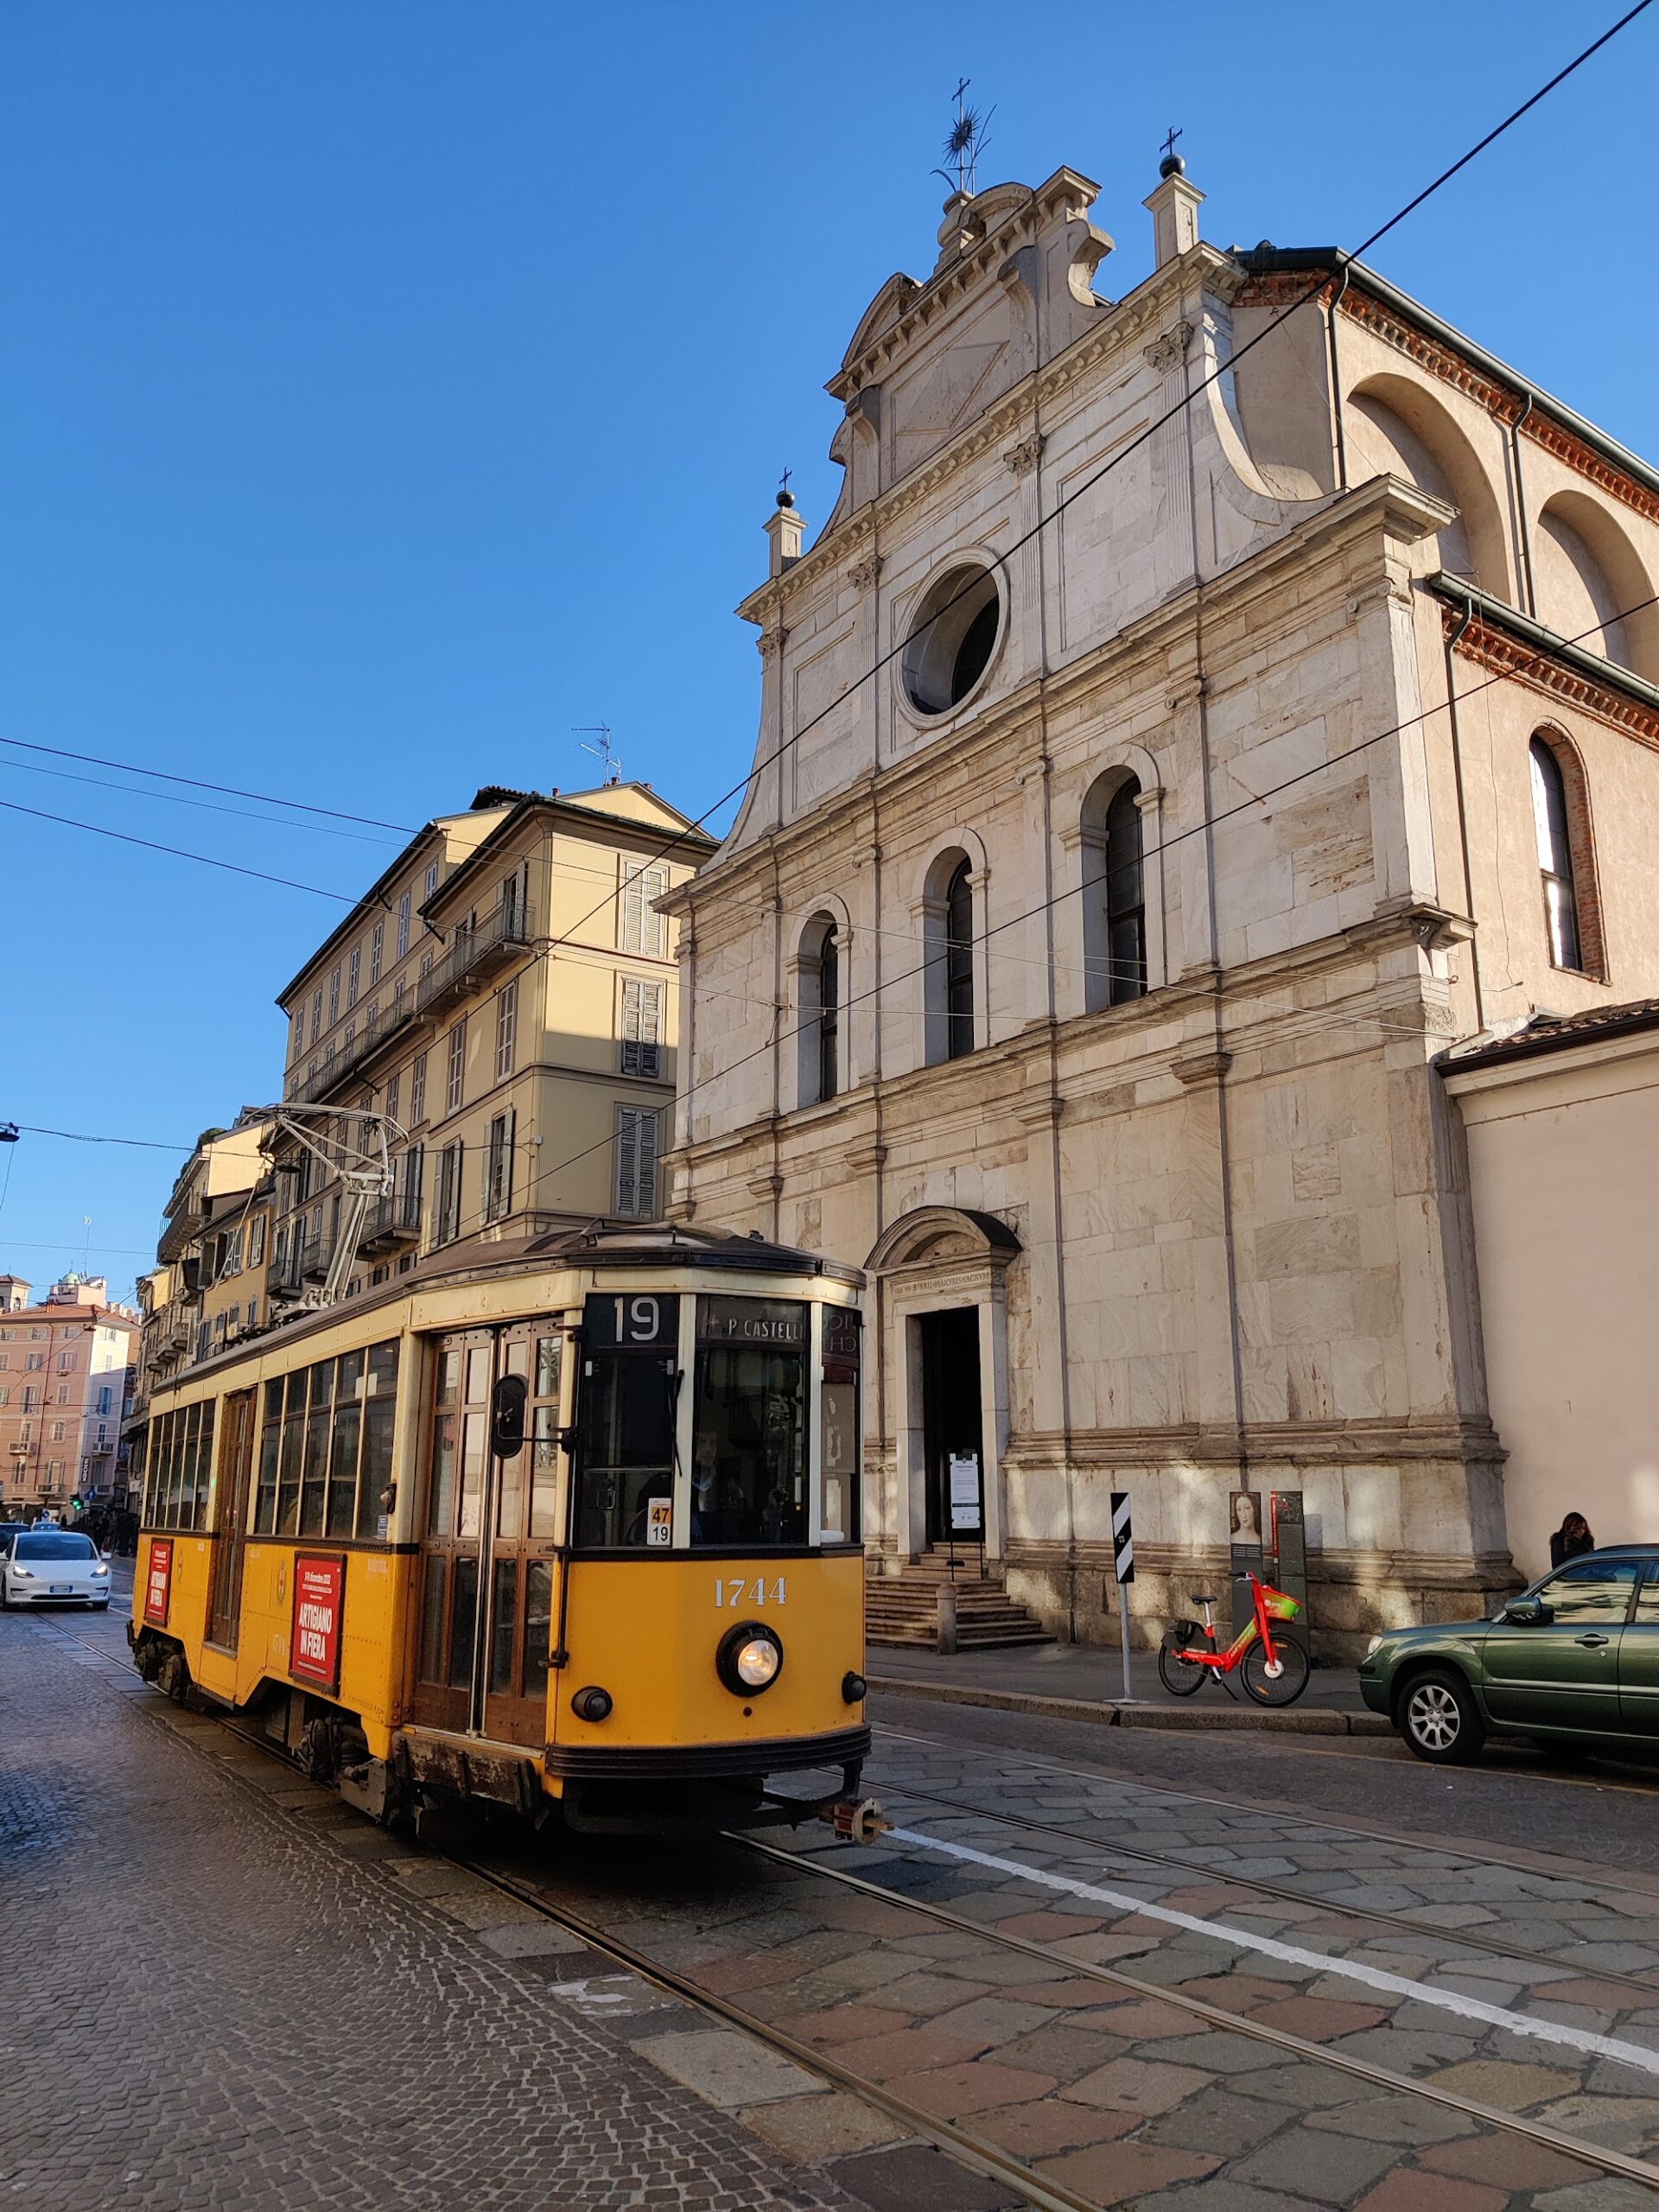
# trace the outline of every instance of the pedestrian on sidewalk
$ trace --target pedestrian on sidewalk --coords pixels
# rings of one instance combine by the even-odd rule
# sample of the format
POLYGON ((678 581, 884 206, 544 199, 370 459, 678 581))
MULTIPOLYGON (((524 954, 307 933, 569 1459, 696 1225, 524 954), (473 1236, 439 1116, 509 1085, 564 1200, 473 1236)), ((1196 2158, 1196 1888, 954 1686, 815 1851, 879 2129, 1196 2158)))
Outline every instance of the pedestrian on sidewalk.
POLYGON ((1585 1516, 1580 1512, 1573 1511, 1567 1514, 1560 1529, 1551 1535, 1549 1541, 1551 1567, 1557 1569, 1571 1558, 1596 1549, 1596 1541, 1585 1516))

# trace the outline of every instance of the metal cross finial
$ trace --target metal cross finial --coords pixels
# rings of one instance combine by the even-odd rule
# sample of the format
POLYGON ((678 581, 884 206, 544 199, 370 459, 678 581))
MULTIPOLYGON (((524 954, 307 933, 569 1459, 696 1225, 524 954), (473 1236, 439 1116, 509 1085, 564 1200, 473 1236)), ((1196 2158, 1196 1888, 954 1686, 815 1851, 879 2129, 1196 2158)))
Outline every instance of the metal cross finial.
POLYGON ((785 467, 782 471, 779 481, 779 492, 787 493, 792 473, 789 467, 785 467))
POLYGON ((960 78, 954 95, 957 109, 956 119, 945 142, 944 152, 956 170, 954 179, 947 170, 937 169, 933 172, 955 187, 957 195, 972 195, 976 189, 977 161, 988 144, 985 131, 995 109, 982 114, 964 104, 970 80, 965 77, 960 78))
POLYGON ((1172 126, 1169 130, 1160 149, 1166 159, 1174 156, 1176 141, 1184 134, 1183 130, 1172 126))

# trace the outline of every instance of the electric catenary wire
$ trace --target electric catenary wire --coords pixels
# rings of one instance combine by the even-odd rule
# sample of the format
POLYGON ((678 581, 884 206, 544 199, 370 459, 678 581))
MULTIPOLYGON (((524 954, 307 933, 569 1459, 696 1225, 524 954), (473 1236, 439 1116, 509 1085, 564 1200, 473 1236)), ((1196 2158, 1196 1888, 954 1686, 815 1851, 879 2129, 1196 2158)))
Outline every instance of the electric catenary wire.
MULTIPOLYGON (((1221 381, 1244 356, 1323 290, 1330 272, 1323 272, 1232 354, 1187 388, 1181 399, 1151 421, 1113 456, 1066 493, 1000 556, 1005 563, 1190 406, 1204 391, 1221 381)), ((1606 46, 1652 4, 1652 0, 1639 1, 1354 248, 1335 257, 1339 267, 1356 263, 1606 46)), ((640 865, 646 868, 673 854, 804 737, 868 683, 914 641, 909 636, 881 655, 843 690, 752 766, 747 773, 640 865)), ((406 825, 75 751, 1 736, 0 745, 102 766, 213 791, 413 836, 406 825)), ((237 868, 236 864, 133 837, 124 841, 202 863, 257 876, 262 872, 237 868)), ((366 900, 276 876, 263 879, 356 906, 366 900)), ((932 613, 923 629, 943 619, 977 582, 967 583, 932 613)), ((569 927, 569 935, 621 894, 626 880, 569 927)), ((113 838, 125 834, 49 814, 41 817, 113 838)))
MULTIPOLYGON (((1188 408, 1201 393, 1232 373, 1237 363, 1323 290, 1331 272, 1322 270, 1303 290, 1251 337, 1196 382, 1190 381, 1182 397, 1148 423, 1091 474, 1086 476, 999 555, 999 564, 1006 566, 1012 557, 1188 408)), ((1646 10, 1652 0, 1639 1, 1351 251, 1335 256, 1339 267, 1356 263, 1542 101, 1646 10)), ((751 767, 747 774, 641 865, 651 866, 672 854, 802 739, 863 688, 979 585, 976 575, 960 587, 915 631, 895 643, 849 684, 751 767)), ((573 932, 620 894, 622 885, 569 926, 573 932)))
MULTIPOLYGON (((1498 671, 1440 702, 1273 785, 1161 840, 1142 856, 1144 861, 1275 798, 1286 791, 1429 720, 1532 667, 1547 664, 1554 655, 1554 647, 1541 649, 1517 667, 1498 671)), ((698 1084, 695 1078, 677 1094, 682 1100, 721 1083, 742 1066, 777 1051, 813 1025, 814 1015, 787 1030, 775 1032, 757 1046, 698 1084)), ((1083 893, 1084 884, 1067 887, 1032 907, 985 929, 975 940, 976 945, 1032 921, 1083 893)), ((926 972, 941 957, 938 955, 849 998, 837 1011, 842 1014, 926 972)), ((616 1142, 614 1133, 539 1172, 530 1187, 616 1142)), ((1621 611, 1613 620, 1622 620, 1659 604, 1658 592, 1621 611)), ((1584 632, 1563 643, 1576 644, 1602 632, 1605 622, 1599 618, 1584 632)))

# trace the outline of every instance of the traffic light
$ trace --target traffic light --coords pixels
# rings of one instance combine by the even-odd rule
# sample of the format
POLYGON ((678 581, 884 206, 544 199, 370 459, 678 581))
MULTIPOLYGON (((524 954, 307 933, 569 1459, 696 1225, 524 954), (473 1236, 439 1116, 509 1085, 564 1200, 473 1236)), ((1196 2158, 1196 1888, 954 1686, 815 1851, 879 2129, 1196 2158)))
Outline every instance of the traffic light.
POLYGON ((83 1500, 80 1494, 77 1493, 72 1496, 70 1502, 72 1510, 78 1514, 83 1510, 83 1500))

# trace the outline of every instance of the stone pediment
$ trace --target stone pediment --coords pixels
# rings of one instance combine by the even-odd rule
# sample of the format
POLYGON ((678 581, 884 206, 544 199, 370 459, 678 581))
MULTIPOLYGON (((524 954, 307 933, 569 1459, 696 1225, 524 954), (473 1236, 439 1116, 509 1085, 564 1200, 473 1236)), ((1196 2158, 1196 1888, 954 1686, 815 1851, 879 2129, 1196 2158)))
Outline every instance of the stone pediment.
POLYGON ((940 1205, 915 1209, 891 1224, 873 1249, 864 1265, 874 1274, 904 1268, 943 1266, 970 1261, 1001 1268, 1020 1253, 1020 1244, 1014 1230, 996 1217, 979 1211, 940 1205))
POLYGON ((952 347, 906 391, 894 428, 898 437, 945 435, 954 430, 972 409, 974 402, 1009 348, 1006 339, 958 346, 952 347))
POLYGON ((939 259, 925 283, 898 273, 888 278, 861 317, 830 392, 845 404, 848 417, 831 448, 831 456, 850 470, 849 484, 835 511, 836 521, 874 493, 874 486, 915 467, 1027 374, 1069 345, 1110 305, 1092 291, 1092 276, 1113 242, 1085 219, 1098 187, 1065 168, 1039 188, 1005 182, 978 194, 953 194, 938 230, 939 259), (885 447, 886 467, 875 469, 857 460, 861 435, 868 450, 885 447))

